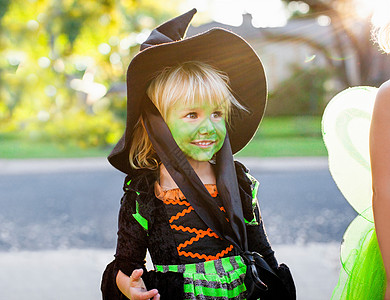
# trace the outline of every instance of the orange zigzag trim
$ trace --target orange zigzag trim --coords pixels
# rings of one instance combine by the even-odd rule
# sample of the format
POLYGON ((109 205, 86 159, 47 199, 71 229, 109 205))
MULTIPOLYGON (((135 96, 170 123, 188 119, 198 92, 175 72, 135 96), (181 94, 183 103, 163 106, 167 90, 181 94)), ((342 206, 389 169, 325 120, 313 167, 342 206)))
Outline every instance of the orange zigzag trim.
POLYGON ((219 238, 218 235, 213 232, 212 231, 208 232, 204 230, 194 228, 186 227, 181 226, 183 225, 178 226, 174 224, 171 224, 170 226, 171 228, 176 230, 179 231, 194 233, 198 234, 198 235, 203 233, 206 232, 208 236, 212 237, 219 238))
POLYGON ((190 208, 185 209, 181 212, 177 213, 176 215, 171 217, 169 221, 171 223, 176 220, 188 213, 190 213, 193 209, 193 207, 188 207, 190 208))
POLYGON ((222 207, 224 206, 220 207, 220 210, 225 213, 226 213, 226 211, 224 207, 222 207))
POLYGON ((190 245, 207 235, 208 236, 212 237, 219 238, 218 235, 216 235, 210 228, 205 231, 202 230, 202 231, 198 233, 196 237, 194 237, 189 240, 185 241, 185 242, 178 245, 177 249, 179 250, 188 246, 189 245, 190 245))
POLYGON ((221 258, 233 249, 233 245, 231 245, 224 250, 214 256, 212 255, 208 255, 196 253, 189 252, 183 251, 178 251, 179 255, 182 255, 188 257, 190 256, 192 258, 204 259, 206 261, 215 260, 221 258))
POLYGON ((166 204, 179 205, 184 205, 188 207, 190 206, 190 203, 186 201, 177 200, 169 199, 165 199, 162 201, 166 204))

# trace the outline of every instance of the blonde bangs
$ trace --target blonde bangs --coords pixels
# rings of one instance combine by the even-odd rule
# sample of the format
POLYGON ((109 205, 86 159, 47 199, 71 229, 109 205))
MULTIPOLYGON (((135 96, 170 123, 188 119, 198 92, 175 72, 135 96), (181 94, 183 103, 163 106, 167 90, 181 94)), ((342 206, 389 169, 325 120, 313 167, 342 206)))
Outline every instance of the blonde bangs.
POLYGON ((149 97, 159 110, 165 120, 170 106, 179 101, 190 107, 206 103, 219 108, 224 112, 226 121, 228 121, 231 105, 237 106, 238 108, 246 110, 234 97, 231 92, 228 83, 228 76, 207 64, 199 62, 186 62, 173 67, 164 69, 149 86, 147 93, 149 97))

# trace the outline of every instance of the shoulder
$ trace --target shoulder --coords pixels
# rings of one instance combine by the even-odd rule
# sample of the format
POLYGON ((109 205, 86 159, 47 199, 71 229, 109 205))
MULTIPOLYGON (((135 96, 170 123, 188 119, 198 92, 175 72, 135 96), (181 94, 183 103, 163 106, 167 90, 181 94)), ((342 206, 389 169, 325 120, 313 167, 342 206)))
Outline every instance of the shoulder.
POLYGON ((122 199, 121 206, 134 206, 136 201, 141 202, 151 197, 146 197, 154 194, 154 184, 157 179, 157 171, 147 170, 139 173, 135 175, 131 175, 126 176, 123 186, 124 195, 122 199))
POLYGON ((382 84, 378 90, 375 100, 374 107, 372 115, 371 126, 370 133, 371 131, 371 140, 376 136, 383 136, 386 131, 390 130, 390 121, 389 123, 390 117, 390 80, 382 84))
POLYGON ((237 161, 235 161, 236 170, 242 204, 243 212, 246 225, 258 225, 261 217, 258 208, 258 203, 257 194, 259 186, 259 182, 250 174, 248 169, 241 163, 237 161))
POLYGON ((375 101, 375 109, 376 111, 384 109, 388 110, 386 111, 390 110, 390 80, 388 80, 381 85, 378 90, 375 101))
POLYGON ((126 176, 125 181, 124 179, 123 191, 126 193, 134 192, 139 195, 139 194, 143 194, 148 193, 153 189, 155 181, 157 180, 158 176, 158 172, 154 170, 149 170, 143 169, 138 171, 138 173, 126 176))
POLYGON ((385 95, 390 96, 390 80, 389 80, 385 82, 379 87, 378 94, 380 93, 387 94, 385 95))
POLYGON ((259 184, 257 180, 250 174, 250 170, 244 165, 240 162, 238 161, 234 161, 235 165, 236 173, 238 180, 239 184, 242 185, 247 185, 251 187, 251 189, 253 189, 255 184, 256 186, 259 184))
POLYGON ((234 164, 235 168, 237 177, 239 181, 245 181, 248 183, 250 183, 249 177, 248 176, 250 171, 245 165, 240 162, 236 160, 235 159, 234 164))

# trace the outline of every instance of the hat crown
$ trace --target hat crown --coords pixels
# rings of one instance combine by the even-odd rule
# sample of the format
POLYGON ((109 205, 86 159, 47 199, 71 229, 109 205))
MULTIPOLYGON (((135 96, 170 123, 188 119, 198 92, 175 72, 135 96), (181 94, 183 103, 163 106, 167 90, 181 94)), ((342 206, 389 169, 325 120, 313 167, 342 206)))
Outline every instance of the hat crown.
POLYGON ((197 11, 195 8, 183 14, 164 23, 152 31, 150 35, 144 43, 142 43, 140 49, 141 51, 147 48, 152 46, 175 41, 181 40, 184 36, 187 29, 193 17, 197 11))

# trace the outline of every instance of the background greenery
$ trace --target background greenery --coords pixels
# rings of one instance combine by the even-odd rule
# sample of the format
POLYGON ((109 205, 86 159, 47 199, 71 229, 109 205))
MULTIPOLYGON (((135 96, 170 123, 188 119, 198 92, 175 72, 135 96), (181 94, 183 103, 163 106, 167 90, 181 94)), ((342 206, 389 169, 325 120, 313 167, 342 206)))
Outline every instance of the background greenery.
POLYGON ((149 34, 150 29, 175 14, 180 0, 161 1, 147 0, 82 0, 0 0, 0 139, 1 148, 0 157, 41 156, 72 156, 85 154, 79 149, 89 149, 86 153, 90 155, 103 152, 114 144, 120 137, 124 129, 126 105, 124 93, 118 90, 118 84, 124 82, 127 67, 131 59, 139 50, 139 41, 149 34))
MULTIPOLYGON (((152 0, 0 0, 0 158, 106 156, 124 131, 126 99, 123 87, 127 66, 132 58, 139 50, 139 44, 156 25, 178 14, 180 6, 185 0, 156 1, 152 0)), ((248 146, 240 152, 240 156, 290 156, 327 155, 321 136, 320 116, 327 102, 336 93, 329 90, 328 82, 344 73, 331 64, 326 68, 303 68, 296 66, 288 66, 292 71, 292 76, 283 82, 270 93, 266 116, 259 131, 248 146)), ((292 14, 292 17, 316 17, 319 12, 335 11, 341 2, 350 3, 354 0, 333 0, 324 6, 315 5, 323 1, 310 1, 310 10, 304 16, 292 14)), ((344 18, 341 11, 336 14, 332 13, 330 17, 344 18)), ((318 48, 312 41, 302 41, 318 48)), ((337 68, 346 67, 339 62, 337 68)), ((328 60, 336 65, 338 61, 328 60)))
POLYGON ((317 116, 298 116, 276 117, 268 117, 266 116, 261 125, 257 133, 252 140, 243 150, 239 152, 238 156, 269 157, 292 156, 326 156, 327 152, 321 136, 321 117, 317 116))
MULTIPOLYGON (((320 131, 320 117, 316 116, 288 116, 286 117, 265 117, 257 133, 250 143, 237 155, 240 156, 272 157, 284 156, 318 156, 327 155, 325 147, 323 143, 320 131)), ((72 140, 60 143, 39 140, 33 141, 22 138, 23 134, 9 133, 4 134, 0 134, 0 152, 2 158, 46 158, 107 156, 111 150, 111 146, 104 147, 100 146, 82 148, 72 140)))

